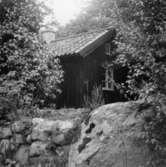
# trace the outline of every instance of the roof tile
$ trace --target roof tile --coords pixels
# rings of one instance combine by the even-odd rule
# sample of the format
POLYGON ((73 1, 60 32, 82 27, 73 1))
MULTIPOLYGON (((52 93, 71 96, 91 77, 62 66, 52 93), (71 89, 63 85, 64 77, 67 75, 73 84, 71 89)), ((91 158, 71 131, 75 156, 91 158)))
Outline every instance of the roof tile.
POLYGON ((74 54, 78 54, 82 49, 86 47, 91 43, 99 38, 108 32, 109 30, 103 29, 105 30, 101 30, 89 32, 83 33, 73 36, 63 38, 53 41, 49 44, 49 48, 51 48, 54 52, 56 56, 70 55, 74 54))

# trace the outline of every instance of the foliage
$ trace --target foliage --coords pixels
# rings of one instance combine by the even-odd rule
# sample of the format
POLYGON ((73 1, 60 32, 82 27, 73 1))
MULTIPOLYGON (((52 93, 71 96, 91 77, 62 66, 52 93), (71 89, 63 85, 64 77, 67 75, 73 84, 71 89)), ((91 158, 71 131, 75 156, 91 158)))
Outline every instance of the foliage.
POLYGON ((84 106, 87 108, 94 109, 102 105, 104 105, 104 101, 102 91, 102 87, 100 86, 96 87, 98 86, 94 86, 90 96, 84 96, 84 106))
POLYGON ((0 9, 1 13, 0 20, 0 72, 0 95, 9 98, 17 104, 17 107, 21 107, 29 105, 46 105, 49 99, 55 99, 56 95, 59 91, 58 85, 61 81, 62 73, 58 58, 55 58, 45 45, 40 41, 39 34, 39 30, 42 23, 43 16, 47 13, 45 6, 42 4, 37 4, 32 0, 2 0, 0 3, 0 9))
POLYGON ((17 110, 15 104, 14 104, 10 101, 5 98, 1 97, 0 98, 0 126, 2 126, 8 122, 11 122, 15 120, 16 119, 18 119, 18 115, 17 110))
MULTIPOLYGON (((166 38, 164 36, 166 32, 166 15, 165 8, 166 6, 165 1, 144 1, 138 0, 140 1, 131 1, 130 6, 124 11, 128 10, 129 13, 132 7, 133 13, 133 17, 127 17, 129 18, 124 20, 121 16, 120 28, 121 27, 117 41, 118 51, 121 55, 119 56, 118 63, 120 62, 129 67, 128 85, 131 93, 139 94, 141 98, 145 96, 154 94, 157 92, 161 94, 166 94, 165 80, 166 81, 165 71, 166 73, 165 52, 166 48, 165 46, 166 42, 166 38), (127 24, 123 23, 128 20, 127 24)), ((120 15, 123 15, 124 9, 120 9, 120 15)))
POLYGON ((166 115, 165 111, 166 101, 166 53, 166 10, 165 12, 166 4, 166 0, 131 0, 128 2, 124 0, 123 2, 126 3, 125 7, 117 3, 117 21, 119 25, 117 26, 118 34, 116 41, 117 47, 118 47, 117 51, 119 54, 116 63, 120 64, 123 66, 127 66, 129 69, 127 84, 128 93, 135 96, 135 99, 145 99, 145 103, 147 102, 152 104, 153 108, 148 118, 143 114, 143 118, 145 122, 144 127, 144 131, 145 133, 144 138, 145 140, 153 151, 166 152, 166 145, 165 141, 166 137, 165 130, 166 132, 166 115))

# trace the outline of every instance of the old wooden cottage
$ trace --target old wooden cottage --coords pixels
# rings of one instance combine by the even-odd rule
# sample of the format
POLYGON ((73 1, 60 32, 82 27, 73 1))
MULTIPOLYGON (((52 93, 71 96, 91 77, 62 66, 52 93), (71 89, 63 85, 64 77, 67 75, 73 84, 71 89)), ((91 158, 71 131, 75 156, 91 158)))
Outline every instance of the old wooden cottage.
MULTIPOLYGON (((124 69, 120 68, 116 68, 112 66, 110 62, 113 60, 113 51, 115 46, 113 40, 115 37, 116 33, 114 29, 103 29, 101 30, 95 30, 64 38, 52 40, 51 43, 49 40, 49 46, 54 52, 55 56, 59 56, 64 72, 64 81, 62 85, 61 84, 62 93, 59 95, 57 103, 60 108, 64 106, 69 107, 80 107, 83 105, 85 96, 90 96, 92 89, 96 86, 102 86, 103 96, 106 103, 125 100, 124 98, 117 88, 118 83, 125 81, 124 69)), ((54 34, 53 32, 46 32, 53 38, 54 34)))

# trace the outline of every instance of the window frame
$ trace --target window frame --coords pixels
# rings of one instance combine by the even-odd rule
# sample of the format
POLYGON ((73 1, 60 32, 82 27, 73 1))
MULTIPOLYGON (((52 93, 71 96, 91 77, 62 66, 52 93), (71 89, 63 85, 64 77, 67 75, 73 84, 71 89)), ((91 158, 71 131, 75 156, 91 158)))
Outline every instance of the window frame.
POLYGON ((110 91, 114 91, 115 89, 114 73, 113 67, 106 67, 105 70, 105 80, 102 82, 104 83, 102 89, 105 90, 110 91))

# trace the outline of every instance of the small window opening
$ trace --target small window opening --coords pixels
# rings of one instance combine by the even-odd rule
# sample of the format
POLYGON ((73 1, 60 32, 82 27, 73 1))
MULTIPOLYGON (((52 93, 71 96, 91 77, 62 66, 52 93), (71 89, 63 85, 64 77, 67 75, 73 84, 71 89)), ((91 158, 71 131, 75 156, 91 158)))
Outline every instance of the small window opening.
POLYGON ((107 67, 105 70, 105 80, 103 82, 103 90, 109 90, 113 91, 114 89, 115 83, 114 79, 114 75, 113 68, 111 67, 107 67))

